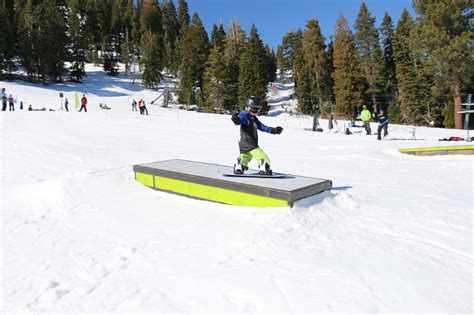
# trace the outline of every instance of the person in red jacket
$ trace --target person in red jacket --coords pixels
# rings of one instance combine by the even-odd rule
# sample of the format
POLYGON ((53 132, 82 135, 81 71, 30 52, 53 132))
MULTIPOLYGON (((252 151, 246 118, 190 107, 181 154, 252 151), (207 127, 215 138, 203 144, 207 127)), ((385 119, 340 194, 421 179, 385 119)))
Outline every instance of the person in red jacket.
POLYGON ((83 96, 81 100, 81 106, 79 112, 81 112, 83 108, 85 111, 86 112, 87 112, 87 108, 86 107, 87 103, 87 99, 85 95, 84 93, 83 96))

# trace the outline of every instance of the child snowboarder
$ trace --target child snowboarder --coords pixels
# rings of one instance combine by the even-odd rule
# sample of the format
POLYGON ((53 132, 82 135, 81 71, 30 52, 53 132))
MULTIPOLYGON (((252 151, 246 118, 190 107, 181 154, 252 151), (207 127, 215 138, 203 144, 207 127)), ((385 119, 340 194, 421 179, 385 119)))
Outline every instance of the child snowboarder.
POLYGON ((272 175, 273 173, 270 167, 270 160, 266 154, 258 145, 258 136, 257 129, 261 131, 273 134, 282 134, 283 128, 279 126, 274 128, 273 127, 269 127, 260 122, 257 116, 261 109, 260 99, 257 97, 251 96, 246 98, 246 106, 247 112, 243 111, 239 113, 234 113, 231 118, 235 125, 240 125, 240 138, 239 145, 240 155, 237 159, 237 164, 234 165, 234 174, 243 174, 245 170, 248 170, 248 163, 254 158, 259 162, 259 175, 272 175))

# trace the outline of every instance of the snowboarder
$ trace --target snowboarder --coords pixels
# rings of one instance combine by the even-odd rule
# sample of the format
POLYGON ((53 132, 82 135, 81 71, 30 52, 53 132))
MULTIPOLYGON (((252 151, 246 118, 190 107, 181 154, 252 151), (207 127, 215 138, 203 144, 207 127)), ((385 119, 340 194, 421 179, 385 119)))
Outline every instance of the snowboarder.
POLYGON ((254 158, 259 162, 259 175, 272 175, 273 173, 270 167, 270 160, 266 154, 258 145, 258 133, 257 129, 261 131, 273 134, 282 134, 283 128, 279 126, 274 128, 273 127, 269 127, 260 122, 257 116, 261 109, 261 103, 259 98, 254 96, 246 97, 246 107, 247 111, 237 112, 232 115, 231 119, 235 125, 240 125, 240 138, 239 145, 240 155, 237 159, 237 164, 234 165, 234 174, 243 174, 245 170, 248 170, 248 163, 254 158))
POLYGON ((2 101, 2 111, 6 111, 7 105, 7 95, 5 91, 5 88, 2 88, 2 97, 1 95, 2 101))
POLYGON ((363 109, 360 115, 361 120, 363 121, 363 125, 365 129, 366 133, 366 135, 370 135, 371 133, 370 122, 371 118, 371 114, 366 105, 363 105, 363 109))
POLYGON ((87 110, 86 106, 88 101, 85 95, 84 93, 83 96, 81 100, 81 106, 79 110, 79 112, 81 112, 83 108, 84 109, 86 113, 87 111, 87 110))
POLYGON ((377 119, 378 119, 378 135, 377 140, 381 140, 381 134, 382 128, 384 131, 384 139, 388 134, 388 125, 389 121, 388 118, 383 109, 380 109, 377 119))
POLYGON ((14 99, 12 95, 10 93, 9 99, 8 97, 9 105, 9 111, 14 111, 14 99))
POLYGON ((138 111, 137 108, 137 103, 135 99, 133 99, 131 106, 132 104, 132 111, 138 111))

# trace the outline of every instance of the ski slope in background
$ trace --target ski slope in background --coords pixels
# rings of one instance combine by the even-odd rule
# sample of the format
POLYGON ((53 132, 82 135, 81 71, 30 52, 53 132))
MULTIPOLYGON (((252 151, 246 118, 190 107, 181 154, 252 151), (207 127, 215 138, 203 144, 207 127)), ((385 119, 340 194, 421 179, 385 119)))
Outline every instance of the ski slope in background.
MULTIPOLYGON (((1 134, 2 293, 1 312, 308 312, 319 313, 360 312, 369 313, 392 312, 473 313, 473 158, 468 156, 415 157, 399 153, 398 148, 452 144, 437 141, 448 136, 466 136, 465 131, 423 128, 416 128, 417 141, 405 140, 377 141, 375 136, 326 133, 327 121, 322 120, 323 134, 304 131, 312 126, 312 117, 290 115, 292 85, 275 84, 269 91, 273 111, 260 119, 267 125, 284 127, 283 135, 260 134, 260 144, 270 157, 274 171, 333 180, 333 190, 298 202, 294 208, 265 208, 237 207, 196 200, 152 190, 134 181, 132 165, 168 159, 183 159, 232 165, 238 153, 238 128, 233 126, 229 115, 207 114, 149 105, 158 94, 131 84, 123 77, 108 78, 97 68, 89 67, 86 83, 47 86, 18 82, 1 82, 1 86, 28 105, 57 109, 53 112, 0 112, 1 134), (58 93, 63 91, 74 109, 73 90, 87 94, 89 100, 88 113, 56 111, 60 106, 58 93), (130 110, 132 97, 146 99, 150 116, 141 116, 130 110), (107 112, 98 107, 99 101, 113 108, 107 112)), ((412 136, 398 126, 390 126, 389 139, 408 139, 412 136)))

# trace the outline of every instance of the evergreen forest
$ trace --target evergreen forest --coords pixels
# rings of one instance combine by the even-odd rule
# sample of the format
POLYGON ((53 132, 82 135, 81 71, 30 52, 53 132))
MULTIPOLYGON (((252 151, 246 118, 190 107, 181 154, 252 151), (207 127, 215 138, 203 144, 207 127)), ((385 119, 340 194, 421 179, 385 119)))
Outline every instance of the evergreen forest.
POLYGON ((342 13, 335 22, 333 34, 327 38, 323 35, 317 18, 306 21, 304 29, 291 30, 283 36, 281 42, 275 50, 263 42, 255 25, 246 33, 237 20, 229 21, 228 25, 214 24, 208 35, 198 12, 191 13, 185 0, 0 0, 0 32, 3 36, 0 42, 0 80, 25 80, 50 84, 67 81, 81 82, 86 78, 85 63, 91 63, 102 66, 105 73, 112 76, 125 72, 134 84, 138 77, 145 88, 155 89, 165 77, 178 78, 178 101, 183 104, 195 104, 209 112, 228 112, 243 108, 246 95, 261 97, 264 113, 268 111, 267 88, 273 82, 294 82, 298 110, 307 115, 321 110, 324 116, 331 112, 347 115, 356 114, 363 103, 373 111, 383 108, 387 111, 391 122, 396 123, 454 128, 462 128, 462 117, 459 113, 468 94, 474 94, 474 6, 472 0, 413 0, 416 17, 405 9, 396 23, 387 12, 376 20, 365 3, 361 2, 355 23, 350 25, 342 13))

